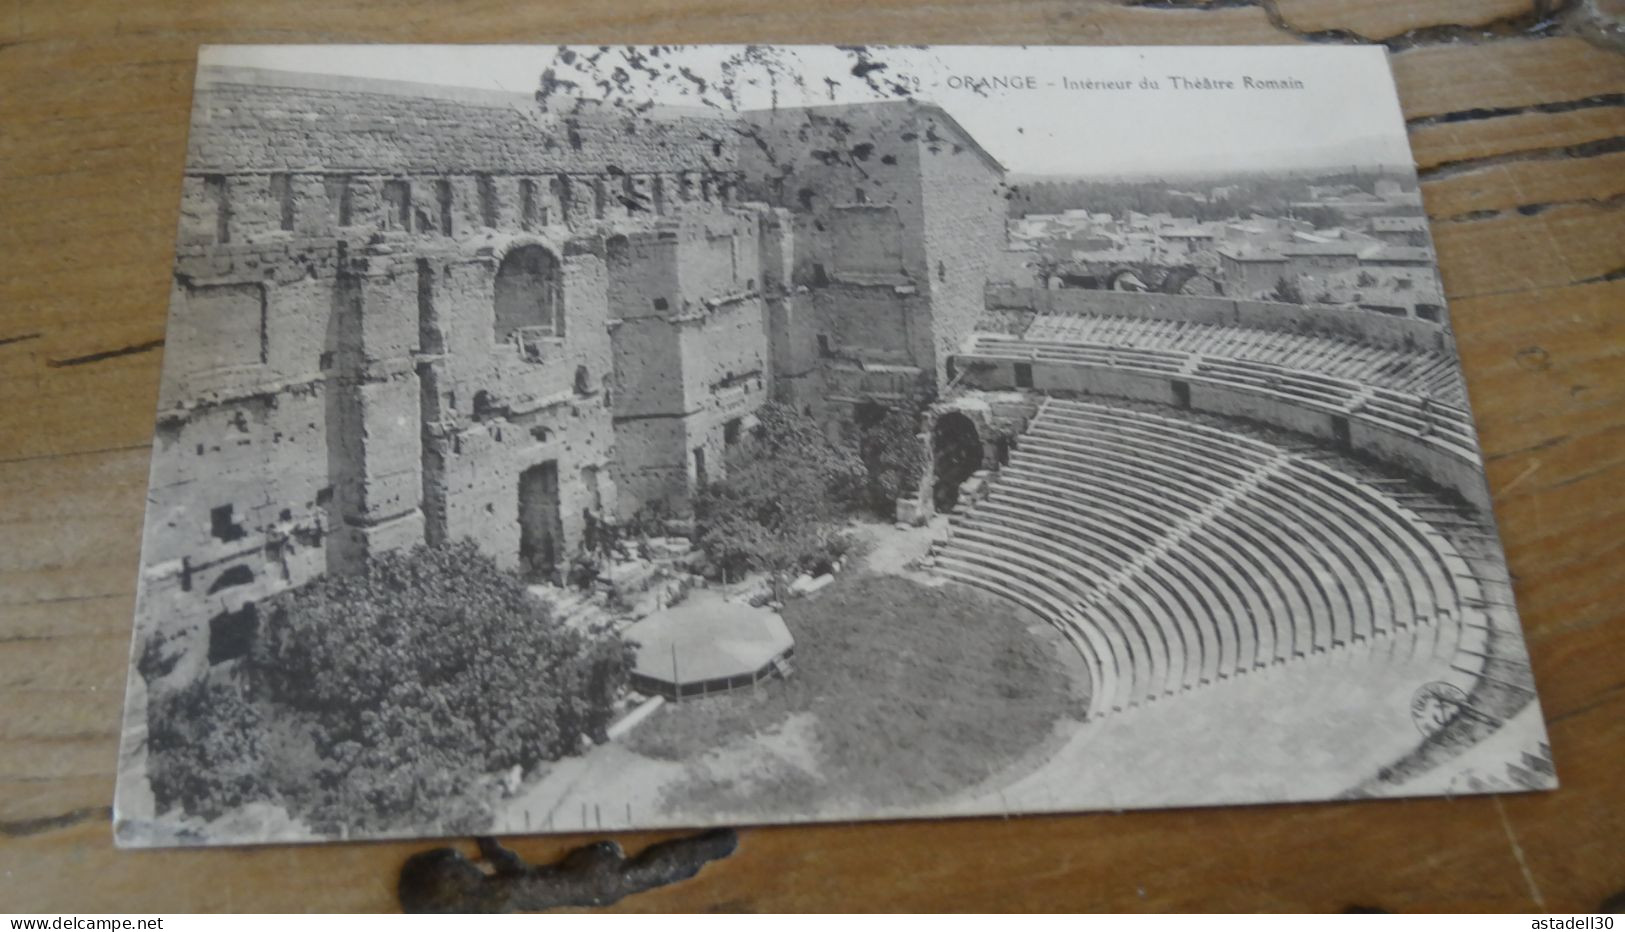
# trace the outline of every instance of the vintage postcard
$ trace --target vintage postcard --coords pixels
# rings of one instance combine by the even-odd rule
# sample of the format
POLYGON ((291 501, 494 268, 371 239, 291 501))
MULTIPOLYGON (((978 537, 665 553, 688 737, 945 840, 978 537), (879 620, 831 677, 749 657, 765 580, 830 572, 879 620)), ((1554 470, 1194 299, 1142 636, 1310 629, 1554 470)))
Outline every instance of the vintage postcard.
POLYGON ((118 841, 151 846, 982 815, 1547 789, 1556 782, 1401 114, 1383 50, 1367 48, 241 46, 202 50, 184 178, 116 803, 118 841))

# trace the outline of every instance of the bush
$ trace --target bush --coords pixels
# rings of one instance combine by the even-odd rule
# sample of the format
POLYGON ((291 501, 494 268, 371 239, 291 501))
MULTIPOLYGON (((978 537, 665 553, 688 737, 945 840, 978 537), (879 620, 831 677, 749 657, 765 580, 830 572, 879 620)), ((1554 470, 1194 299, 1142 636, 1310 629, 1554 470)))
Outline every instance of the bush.
POLYGON ((174 700, 187 703, 178 718, 171 709, 154 716, 154 723, 181 722, 166 748, 176 773, 154 774, 155 792, 205 816, 221 807, 197 808, 197 800, 276 799, 319 831, 411 829, 438 823, 452 830, 474 830, 489 819, 485 784, 490 774, 575 753, 585 736, 602 737, 632 663, 632 649, 615 639, 593 638, 555 623, 526 593, 522 582, 466 542, 380 555, 355 574, 325 577, 266 602, 260 633, 241 671, 252 703, 233 701, 212 685, 187 689, 174 700), (310 767, 289 767, 283 754, 266 769, 254 762, 264 749, 252 741, 272 723, 284 733, 296 722, 310 767), (242 769, 265 774, 271 785, 256 787, 237 778, 242 769), (193 788, 178 771, 184 770, 219 787, 193 788), (242 747, 223 736, 246 739, 242 747))
POLYGON ((750 454, 731 461, 726 479, 709 485, 696 496, 697 542, 714 565, 731 576, 755 569, 790 570, 827 552, 831 538, 839 536, 832 524, 866 497, 866 473, 855 448, 829 441, 813 419, 781 404, 768 404, 758 411, 759 424, 750 454))
POLYGON ((149 714, 148 751, 150 780, 159 808, 166 809, 178 806, 188 813, 212 820, 247 803, 274 798, 274 792, 264 781, 264 720, 259 707, 247 699, 241 685, 211 676, 196 680, 179 690, 154 699, 149 714))
POLYGON ((927 452, 918 437, 918 412, 912 409, 890 408, 875 422, 860 428, 860 454, 867 473, 866 485, 868 505, 877 515, 889 519, 895 517, 897 499, 904 492, 916 488, 924 473, 927 452))
POLYGON ((1303 295, 1295 277, 1280 276, 1278 279, 1272 292, 1266 296, 1270 300, 1286 303, 1299 304, 1305 304, 1303 295))

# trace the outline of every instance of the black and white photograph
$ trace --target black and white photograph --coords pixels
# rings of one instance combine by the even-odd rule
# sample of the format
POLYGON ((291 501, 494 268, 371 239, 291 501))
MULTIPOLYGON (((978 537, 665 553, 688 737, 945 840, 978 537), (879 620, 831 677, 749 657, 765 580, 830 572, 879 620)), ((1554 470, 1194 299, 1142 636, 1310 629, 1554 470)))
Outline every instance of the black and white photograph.
POLYGON ((1547 790, 1558 785, 1387 52, 1379 47, 569 46, 243 46, 204 46, 199 57, 173 264, 114 813, 120 845, 154 847, 1033 814, 1547 790))

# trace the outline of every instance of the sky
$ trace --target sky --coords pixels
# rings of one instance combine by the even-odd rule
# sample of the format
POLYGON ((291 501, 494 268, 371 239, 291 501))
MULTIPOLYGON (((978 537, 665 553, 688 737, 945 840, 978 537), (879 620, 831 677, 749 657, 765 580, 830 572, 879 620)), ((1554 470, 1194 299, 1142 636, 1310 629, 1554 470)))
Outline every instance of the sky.
POLYGON ((606 91, 592 82, 625 71, 625 83, 608 85, 609 93, 630 101, 675 105, 711 104, 742 109, 853 102, 893 97, 900 85, 918 98, 940 105, 1013 173, 1055 175, 1198 174, 1412 164, 1402 117, 1383 48, 1318 46, 1220 47, 869 47, 860 51, 824 46, 698 46, 664 47, 655 55, 618 45, 601 54, 593 47, 519 46, 207 46, 200 52, 200 63, 392 79, 533 93, 546 69, 581 86, 560 92, 602 98, 606 91))

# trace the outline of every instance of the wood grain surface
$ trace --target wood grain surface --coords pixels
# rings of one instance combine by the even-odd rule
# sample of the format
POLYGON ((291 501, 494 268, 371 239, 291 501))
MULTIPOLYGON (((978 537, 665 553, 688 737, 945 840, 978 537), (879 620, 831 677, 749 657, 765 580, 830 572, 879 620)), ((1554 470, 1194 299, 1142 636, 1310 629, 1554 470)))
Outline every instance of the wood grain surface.
MULTIPOLYGON (((222 850, 116 852, 108 820, 195 50, 200 43, 379 41, 454 42, 964 42, 1105 44, 1379 42, 1389 45, 1416 153, 1562 787, 1540 795, 745 830, 739 852, 688 882, 624 900, 627 910, 978 909, 1161 910, 1590 910, 1625 885, 1625 241, 1625 4, 1615 0, 1263 0, 1091 3, 1068 0, 828 0, 806 5, 764 0, 416 3, 105 0, 0 0, 0 911, 376 910, 393 908, 400 863, 427 842, 222 850)), ((583 838, 516 840, 524 857, 547 860, 583 838)), ((658 836, 622 837, 633 850, 658 836)))

